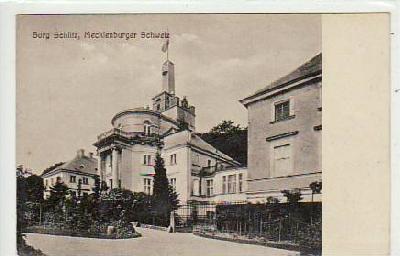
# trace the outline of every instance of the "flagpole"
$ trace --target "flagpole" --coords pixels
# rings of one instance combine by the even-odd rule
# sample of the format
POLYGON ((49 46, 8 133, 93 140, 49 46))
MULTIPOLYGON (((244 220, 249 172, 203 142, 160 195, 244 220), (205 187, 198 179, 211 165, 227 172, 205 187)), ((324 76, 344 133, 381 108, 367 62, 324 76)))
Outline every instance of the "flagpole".
POLYGON ((167 61, 169 61, 169 35, 168 26, 167 28, 167 36, 168 34, 167 42, 168 40, 167 49, 167 61))

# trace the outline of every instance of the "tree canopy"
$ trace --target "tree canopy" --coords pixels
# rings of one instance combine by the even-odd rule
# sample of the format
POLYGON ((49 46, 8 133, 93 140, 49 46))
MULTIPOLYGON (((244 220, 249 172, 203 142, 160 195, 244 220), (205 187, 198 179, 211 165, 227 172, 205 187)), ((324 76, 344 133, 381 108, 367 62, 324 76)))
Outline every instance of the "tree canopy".
POLYGON ((231 157, 242 164, 247 166, 247 128, 242 127, 238 124, 235 125, 233 121, 222 120, 223 121, 211 129, 208 133, 204 133, 198 134, 203 140, 212 145, 217 149, 231 157))

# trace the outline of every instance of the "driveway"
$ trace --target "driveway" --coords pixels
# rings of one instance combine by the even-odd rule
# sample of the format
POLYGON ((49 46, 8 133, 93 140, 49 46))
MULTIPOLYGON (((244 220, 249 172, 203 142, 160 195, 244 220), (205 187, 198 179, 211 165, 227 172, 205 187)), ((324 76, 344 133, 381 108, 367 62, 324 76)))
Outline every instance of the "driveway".
POLYGON ((36 234, 31 233, 26 235, 27 243, 32 246, 43 251, 47 256, 100 256, 104 255, 123 256, 177 256, 181 255, 198 256, 223 256, 221 255, 238 256, 248 255, 255 256, 267 256, 296 255, 297 253, 279 249, 255 245, 242 244, 199 237, 189 233, 169 233, 162 231, 140 228, 136 230, 141 233, 142 237, 138 238, 117 240, 85 238, 36 234))

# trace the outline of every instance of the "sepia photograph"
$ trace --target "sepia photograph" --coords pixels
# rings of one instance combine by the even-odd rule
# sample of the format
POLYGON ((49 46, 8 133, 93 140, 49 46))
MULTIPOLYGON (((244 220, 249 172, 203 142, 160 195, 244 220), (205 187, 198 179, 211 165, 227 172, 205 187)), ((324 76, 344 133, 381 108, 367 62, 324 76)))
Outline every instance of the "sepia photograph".
POLYGON ((322 255, 322 57, 321 14, 69 14, 47 15, 20 14, 16 16, 16 115, 17 249, 19 255, 50 256, 93 256, 106 255, 125 256, 186 255, 190 256, 241 255, 322 255))

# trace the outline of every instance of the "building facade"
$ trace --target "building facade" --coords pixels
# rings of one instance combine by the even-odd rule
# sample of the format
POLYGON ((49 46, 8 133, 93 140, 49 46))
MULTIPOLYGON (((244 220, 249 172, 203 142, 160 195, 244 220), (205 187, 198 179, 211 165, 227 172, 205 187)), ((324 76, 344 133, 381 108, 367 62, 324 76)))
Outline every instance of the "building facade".
MULTIPOLYGON (((288 75, 272 83, 265 88, 240 101, 248 109, 248 186, 247 197, 250 202, 265 202, 269 196, 285 201, 281 190, 300 190, 304 202, 311 200, 311 194, 310 183, 321 181, 321 142, 322 122, 321 115, 322 109, 321 100, 322 76, 321 53, 288 75)), ((321 195, 313 195, 313 200, 321 200, 321 195)))
POLYGON ((42 174, 41 176, 43 180, 45 188, 44 195, 46 199, 50 194, 50 188, 54 186, 58 182, 65 184, 70 190, 70 194, 77 194, 79 181, 81 184, 81 189, 82 195, 89 194, 93 193, 93 189, 95 186, 95 179, 97 176, 97 159, 93 157, 93 154, 86 155, 83 149, 77 150, 77 155, 71 160, 63 164, 48 172, 42 174))
MULTIPOLYGON (((99 159, 97 168, 100 179, 106 182, 109 188, 125 188, 135 192, 152 193, 154 170, 154 160, 158 152, 164 160, 168 179, 171 185, 178 193, 181 204, 197 201, 206 201, 215 199, 214 190, 214 181, 210 181, 219 177, 221 172, 235 172, 236 168, 240 167, 239 163, 204 141, 195 132, 195 107, 190 105, 186 98, 180 99, 175 93, 174 64, 168 60, 162 65, 162 91, 152 99, 152 108, 137 108, 125 110, 118 113, 111 119, 112 129, 99 135, 95 144, 99 159), (208 169, 208 178, 202 178, 208 169), (208 184, 210 190, 205 190, 208 184)), ((244 180, 243 170, 237 169, 235 178, 239 179, 239 171, 244 180)), ((222 184, 222 177, 220 181, 215 182, 222 184)))

